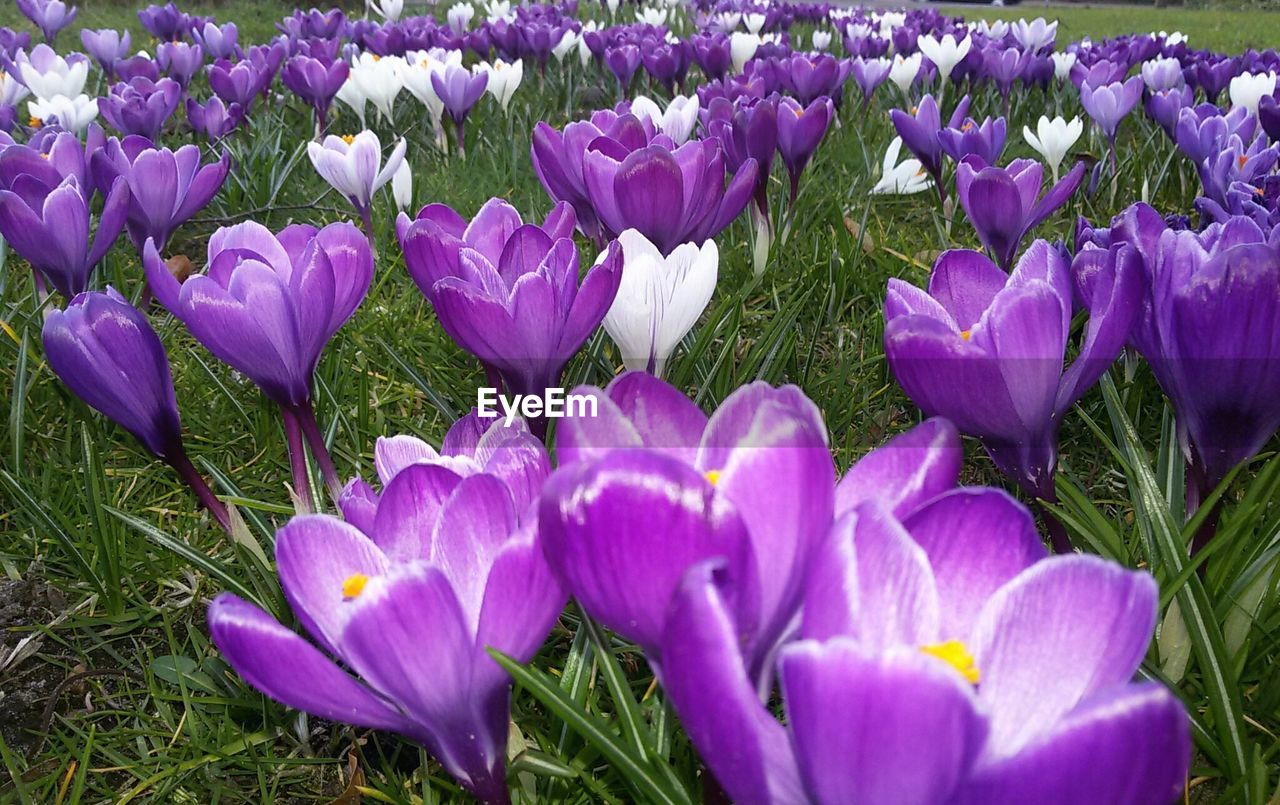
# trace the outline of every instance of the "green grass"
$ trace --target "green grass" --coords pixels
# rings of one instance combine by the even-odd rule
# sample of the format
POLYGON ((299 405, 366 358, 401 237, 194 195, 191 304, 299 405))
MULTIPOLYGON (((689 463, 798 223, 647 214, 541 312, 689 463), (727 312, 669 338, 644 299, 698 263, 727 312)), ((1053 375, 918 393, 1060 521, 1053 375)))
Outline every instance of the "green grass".
MULTIPOLYGON (((39 347, 40 318, 26 265, 12 257, 0 272, 0 385, 7 391, 0 445, 0 577, 29 601, 13 616, 0 597, 0 645, 36 635, 40 651, 13 669, 1 670, 0 731, 0 801, 328 802, 344 791, 350 757, 371 791, 364 800, 400 803, 457 799, 455 786, 420 750, 394 738, 303 718, 259 697, 230 673, 208 642, 202 614, 210 596, 240 585, 284 614, 271 570, 212 526, 173 476, 126 435, 76 401, 51 374, 39 347), (57 691, 49 736, 35 738, 45 701, 57 691), (34 690, 32 707, 12 706, 34 690)), ((889 276, 921 283, 940 249, 978 245, 961 213, 949 222, 931 193, 905 198, 868 196, 891 131, 886 114, 896 100, 883 91, 863 121, 848 106, 807 173, 790 239, 775 245, 764 279, 753 281, 746 226, 739 220, 721 238, 721 282, 710 307, 671 365, 670 379, 710 409, 744 381, 796 382, 823 408, 840 468, 920 416, 892 382, 881 351, 881 301, 889 276)), ((1145 369, 1122 370, 1113 400, 1093 390, 1064 424, 1062 466, 1063 512, 1089 549, 1156 572, 1168 600, 1226 631, 1235 650, 1216 677, 1199 654, 1180 666, 1181 650, 1208 644, 1168 626, 1143 671, 1172 681, 1195 717, 1197 739, 1193 799, 1260 800, 1278 785, 1280 682, 1274 672, 1278 618, 1272 593, 1253 624, 1241 616, 1254 573, 1274 560, 1280 527, 1277 461, 1258 462, 1230 488, 1217 562, 1202 584, 1163 549, 1177 541, 1179 458, 1158 390, 1145 369)), ((470 407, 483 374, 443 333, 404 269, 391 224, 395 213, 385 195, 375 209, 380 257, 368 299, 327 350, 317 373, 318 417, 333 429, 334 457, 343 475, 372 475, 371 451, 377 435, 409 432, 438 443, 453 416, 470 407)), ((273 529, 287 519, 289 470, 278 413, 252 386, 213 359, 167 314, 150 313, 171 357, 189 452, 245 514, 259 549, 270 555, 273 529)), ((385 142, 398 133, 408 138, 417 205, 443 200, 468 216, 494 194, 539 217, 550 207, 528 161, 529 130, 539 118, 557 125, 615 100, 612 89, 569 92, 596 76, 552 70, 542 88, 531 69, 507 119, 486 99, 472 119, 469 159, 464 163, 433 150, 416 102, 402 94, 394 123, 375 125, 385 142)), ((219 198, 170 245, 200 266, 205 242, 216 226, 253 216, 275 230, 295 221, 320 224, 350 215, 299 151, 309 134, 310 114, 293 105, 254 113, 254 135, 231 139, 236 168, 219 198)), ((1076 213, 1103 220, 1144 194, 1164 211, 1188 210, 1198 185, 1193 171, 1153 126, 1136 115, 1122 126, 1119 176, 1041 226, 1041 237, 1068 238, 1076 213)), ((523 691, 513 709, 523 740, 582 775, 568 782, 536 778, 539 799, 625 801, 633 798, 619 770, 523 691)), ((1061 9, 1069 35, 1180 27, 1198 45, 1212 46, 1200 12, 1145 11, 1061 9)), ((608 664, 584 666, 584 707, 613 721, 626 688, 639 699, 653 681, 634 648, 615 643, 622 676, 607 676, 608 664)), ((1019 132, 1044 111, 1080 114, 1073 92, 1043 97, 1037 91, 1014 98, 1006 158, 1031 155, 1019 132)), ((586 636, 571 608, 531 666, 560 677, 585 650, 586 636)), ((569 366, 565 383, 606 383, 620 363, 606 338, 598 334, 569 366)), ((189 9, 240 22, 249 40, 269 32, 280 6, 237 2, 189 9)), ((137 257, 122 238, 98 276, 136 298, 142 285, 137 257)), ((130 9, 98 3, 81 11, 89 27, 137 25, 130 9)), ((677 731, 664 749, 680 779, 693 781, 697 759, 677 731)), ((1002 483, 976 445, 970 444, 966 482, 1002 483)), ((649 696, 638 706, 645 723, 663 723, 661 696, 649 696)), ((974 99, 975 114, 998 114, 999 99, 986 91, 974 99)), ((779 212, 786 178, 778 165, 771 184, 779 212)), ((1250 33, 1276 19, 1251 16, 1250 33)), ((1096 139, 1080 149, 1103 156, 1096 139)), ((1041 13, 1030 6, 1002 13, 1041 13)))

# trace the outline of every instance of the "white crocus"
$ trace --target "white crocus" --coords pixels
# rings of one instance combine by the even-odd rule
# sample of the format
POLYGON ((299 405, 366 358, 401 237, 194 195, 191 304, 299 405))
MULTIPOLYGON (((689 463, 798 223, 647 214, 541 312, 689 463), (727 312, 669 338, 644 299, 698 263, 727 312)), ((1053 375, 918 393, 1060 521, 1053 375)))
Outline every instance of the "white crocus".
POLYGON ((389 181, 403 163, 407 143, 401 138, 383 165, 379 138, 373 131, 365 130, 354 136, 327 136, 322 143, 313 141, 308 143, 308 155, 319 175, 352 203, 362 213, 368 209, 374 193, 389 181))
POLYGON ((958 42, 952 34, 945 34, 940 41, 931 34, 917 36, 917 46, 924 55, 937 69, 940 79, 945 82, 950 76, 954 69, 968 54, 972 45, 972 39, 966 34, 964 38, 958 42))
POLYGON ((1233 108, 1244 107, 1251 113, 1256 115, 1261 97, 1265 95, 1274 95, 1276 87, 1277 77, 1274 71, 1265 73, 1242 73, 1231 80, 1229 86, 1229 94, 1233 108))
POLYGON ((812 45, 814 50, 821 51, 825 51, 829 49, 832 39, 832 32, 824 30, 815 30, 812 35, 812 45))
POLYGON ((1071 71, 1077 61, 1077 55, 1073 52, 1068 53, 1060 52, 1055 52, 1049 55, 1054 65, 1054 70, 1055 78, 1060 81, 1064 81, 1068 80, 1071 71))
POLYGON ((664 110, 654 101, 645 96, 639 96, 631 102, 631 112, 638 118, 651 120, 657 130, 671 138, 678 147, 688 141, 698 121, 700 103, 697 96, 684 96, 676 95, 664 110))
POLYGON ((932 187, 932 182, 918 159, 910 158, 900 163, 897 162, 902 146, 902 137, 895 137, 888 147, 883 161, 881 178, 870 192, 876 194, 896 194, 903 195, 919 193, 932 187))
POLYGON ((358 58, 350 69, 349 80, 354 81, 363 97, 375 107, 387 122, 393 119, 394 103, 396 98, 403 87, 403 58, 395 56, 382 57, 371 53, 364 53, 358 58))
POLYGON ((727 11, 716 15, 711 21, 711 25, 714 29, 724 33, 729 33, 735 30, 741 22, 742 16, 740 12, 735 12, 727 11))
POLYGON ((506 19, 511 13, 511 3, 507 0, 489 0, 484 3, 484 8, 487 19, 491 23, 506 19))
POLYGON ((1051 120, 1046 116, 1041 116, 1038 121, 1037 129, 1034 134, 1029 127, 1024 126, 1023 135, 1028 145, 1042 156, 1051 169, 1055 183, 1059 175, 1059 169, 1064 159, 1083 133, 1083 123, 1079 117, 1075 117, 1068 123, 1061 115, 1051 120))
POLYGON ((605 329, 621 351, 623 361, 628 369, 646 371, 662 377, 667 361, 686 334, 692 329, 713 295, 718 275, 718 250, 714 240, 707 240, 700 248, 693 243, 682 244, 666 257, 638 231, 630 229, 619 234, 618 241, 622 249, 624 267, 616 296, 603 322, 605 329))
POLYGON ((605 0, 606 7, 610 16, 616 16, 621 4, 621 0, 605 0))
POLYGON ((339 89, 335 97, 355 113, 362 129, 366 126, 366 111, 367 99, 362 90, 350 75, 339 89))
POLYGON ((461 34, 468 30, 472 18, 474 17, 475 11, 474 7, 468 3, 456 3, 447 10, 447 20, 450 27, 456 34, 461 34))
POLYGON ((31 117, 47 124, 56 119, 60 127, 77 135, 81 135, 98 114, 99 108, 96 100, 85 94, 81 94, 73 98, 59 95, 46 99, 35 98, 28 103, 28 110, 31 117))
POLYGON ((571 29, 565 31, 556 45, 552 49, 552 54, 556 59, 558 63, 563 63, 566 55, 577 47, 579 39, 579 34, 571 29))
POLYGON ((391 180, 392 196, 398 210, 403 211, 412 207, 412 173, 407 159, 402 161, 399 167, 394 173, 391 180))
POLYGON ((404 6, 404 0, 374 0, 371 4, 374 11, 385 20, 393 23, 399 20, 403 12, 404 6))
POLYGON ((747 31, 753 34, 758 34, 762 29, 768 17, 762 13, 747 13, 742 16, 742 21, 747 31))
MULTIPOLYGON (((19 76, 22 82, 36 98, 47 100, 59 96, 74 98, 82 93, 87 79, 88 63, 84 60, 77 60, 70 62, 58 55, 50 53, 39 60, 45 65, 43 71, 37 70, 28 59, 17 61, 19 76)), ((36 49, 48 47, 42 44, 36 49)))
POLYGON ((492 95, 499 103, 505 115, 513 95, 522 82, 523 74, 523 67, 522 60, 518 59, 512 63, 507 63, 499 59, 492 63, 481 63, 476 68, 488 73, 489 78, 486 87, 486 92, 492 95))
POLYGON ((668 12, 664 9, 660 9, 649 7, 644 7, 637 11, 635 15, 637 22, 648 25, 655 26, 663 26, 666 22, 668 12))
POLYGON ((1181 32, 1177 31, 1170 33, 1161 30, 1158 35, 1164 40, 1165 45, 1172 47, 1188 42, 1188 37, 1181 32))
POLYGON ((889 74, 889 80, 898 87, 904 96, 909 96, 911 87, 920 71, 922 64, 922 56, 919 52, 906 57, 899 54, 894 56, 892 65, 889 74))
POLYGON ((761 43, 760 39, 756 34, 736 32, 730 35, 730 46, 732 62, 736 73, 741 73, 747 63, 754 55, 761 43))
POLYGON ((21 83, 16 76, 7 74, 0 69, 0 105, 9 106, 14 106, 30 94, 28 88, 21 83))
POLYGON ((1016 41, 1026 50, 1034 52, 1052 44, 1055 40, 1058 25, 1058 21, 1048 22, 1041 16, 1030 22, 1022 18, 1012 25, 1011 30, 1016 41))
POLYGON ((587 43, 586 34, 598 30, 597 23, 593 20, 587 22, 583 27, 578 39, 577 45, 579 58, 581 64, 584 68, 591 62, 593 55, 587 43))
POLYGON ((1003 20, 998 20, 991 22, 985 20, 981 20, 976 23, 976 30, 985 36, 990 39, 997 40, 1003 39, 1009 31, 1009 24, 1003 20))

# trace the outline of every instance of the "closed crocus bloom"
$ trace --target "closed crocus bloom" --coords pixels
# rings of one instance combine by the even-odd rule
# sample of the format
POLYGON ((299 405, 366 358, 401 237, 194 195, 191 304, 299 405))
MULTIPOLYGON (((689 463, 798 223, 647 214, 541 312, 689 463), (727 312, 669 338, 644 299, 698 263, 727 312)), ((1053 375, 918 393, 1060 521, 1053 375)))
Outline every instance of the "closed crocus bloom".
POLYGON ((1034 160, 1018 159, 1003 168, 986 166, 977 157, 968 157, 956 167, 956 188, 961 204, 981 241, 1005 270, 1011 268, 1022 240, 1040 223, 1069 201, 1082 182, 1085 174, 1085 164, 1081 161, 1064 177, 1050 188, 1043 197, 1039 197, 1043 178, 1041 165, 1034 160))
POLYGON ((815 30, 812 35, 812 45, 814 50, 819 51, 826 51, 829 49, 833 36, 830 31, 822 30, 815 30))
POLYGON ((92 240, 90 236, 90 193, 82 189, 75 175, 69 175, 55 188, 49 191, 41 184, 37 189, 26 183, 14 190, 0 190, 0 233, 17 254, 23 257, 67 299, 86 290, 91 273, 109 250, 124 226, 129 206, 129 190, 124 179, 118 179, 105 192, 105 201, 92 240))
MULTIPOLYGON (((999 468, 1027 493, 1049 501, 1056 500, 1053 477, 1057 458, 1057 431, 1062 418, 1120 354, 1139 313, 1145 284, 1135 250, 1118 247, 1087 294, 1092 315, 1078 357, 1064 373, 1063 364, 1071 328, 1073 289, 1069 264, 1061 253, 1044 241, 1035 241, 1009 275, 978 252, 962 250, 945 251, 935 265, 927 291, 891 278, 886 303, 885 353, 890 366, 907 395, 930 416, 946 416, 962 432, 979 438, 999 468)), ((1065 533, 1055 526, 1055 546, 1062 552, 1071 550, 1065 533)))
POLYGON ((208 56, 213 59, 228 59, 238 56, 240 52, 238 44, 238 28, 233 21, 220 26, 211 20, 200 26, 195 27, 192 32, 192 37, 208 56))
POLYGON ((313 372, 327 343, 356 310, 367 290, 373 274, 373 258, 365 237, 350 223, 333 223, 319 230, 305 225, 288 226, 277 235, 253 221, 219 229, 209 238, 207 270, 179 282, 162 260, 153 241, 145 244, 143 260, 147 280, 157 300, 180 320, 211 353, 253 381, 273 401, 285 408, 309 405, 313 372))
POLYGON ((157 39, 163 41, 173 41, 183 37, 191 28, 191 18, 185 13, 179 10, 175 3, 171 1, 162 6, 153 4, 137 12, 137 16, 143 27, 157 39))
POLYGON ((81 42, 86 51, 99 65, 108 76, 112 76, 112 66, 114 62, 127 56, 131 49, 131 38, 128 31, 121 32, 110 29, 103 29, 95 30, 85 29, 80 32, 81 42))
POLYGON ((721 144, 727 170, 737 175, 749 161, 754 162, 756 171, 753 192, 753 214, 757 223, 768 222, 768 180, 778 144, 778 101, 773 97, 754 99, 743 97, 733 101, 723 98, 712 98, 703 114, 704 139, 716 139, 721 144))
POLYGON ((284 66, 280 77, 284 85, 312 107, 315 113, 317 134, 324 130, 328 112, 334 98, 348 78, 350 70, 348 63, 342 60, 325 61, 304 55, 290 57, 284 66))
POLYGON ((1058 116, 1051 120, 1045 116, 1040 116, 1035 133, 1028 127, 1024 126, 1024 139, 1030 147, 1040 154, 1051 169, 1054 182, 1058 181, 1060 166, 1067 155, 1083 133, 1083 124, 1079 117, 1074 117, 1069 122, 1058 116))
POLYGON ((40 29, 46 43, 53 45, 59 32, 74 21, 78 12, 77 7, 69 6, 60 0, 15 0, 19 11, 40 29))
POLYGON ((1049 55, 1054 65, 1054 78, 1060 82, 1065 82, 1069 77, 1077 61, 1077 54, 1073 52, 1055 52, 1049 55))
POLYGON ((87 77, 89 64, 86 58, 76 53, 64 59, 43 42, 31 50, 25 59, 20 56, 15 62, 22 82, 37 99, 48 100, 58 96, 75 97, 82 93, 87 77))
POLYGON ((944 128, 939 131, 938 137, 941 150, 954 161, 958 163, 971 155, 975 156, 985 164, 996 165, 1006 142, 1007 126, 1005 118, 1000 117, 993 120, 989 117, 980 125, 971 118, 965 118, 959 128, 944 128))
POLYGON ((217 597, 208 610, 210 636, 228 661, 253 687, 282 703, 323 718, 398 733, 423 745, 474 797, 492 805, 509 802, 505 771, 511 679, 487 653, 491 647, 523 663, 530 661, 557 619, 567 597, 547 569, 533 523, 520 524, 508 487, 489 474, 476 474, 452 484, 440 483, 441 467, 422 463, 402 469, 384 489, 376 509, 372 537, 333 516, 298 516, 276 534, 276 559, 282 587, 293 611, 315 643, 297 634, 254 605, 227 593, 217 597))
POLYGON ((688 141, 699 119, 700 101, 696 95, 688 96, 677 95, 670 101, 665 110, 652 100, 645 96, 637 96, 631 103, 630 112, 638 118, 650 120, 655 130, 671 138, 674 144, 678 146, 688 141))
POLYGON ((140 51, 134 55, 117 60, 112 66, 111 74, 115 75, 119 82, 131 82, 136 78, 144 78, 153 82, 160 78, 160 68, 156 60, 144 51, 140 51))
POLYGON ((157 49, 157 63, 167 76, 177 82, 185 90, 189 85, 191 80, 204 66, 205 50, 199 45, 193 45, 182 42, 162 43, 157 49))
POLYGON ((902 137, 895 137, 888 146, 882 165, 881 177, 870 192, 874 194, 890 194, 899 195, 914 194, 928 189, 934 185, 919 159, 910 158, 898 163, 902 145, 902 137))
POLYGON ((588 196, 604 232, 610 236, 635 228, 666 255, 681 243, 701 243, 726 228, 744 209, 756 184, 757 169, 754 159, 745 160, 726 189, 724 157, 718 140, 692 140, 675 149, 668 138, 659 136, 648 145, 628 152, 626 148, 614 148, 615 141, 598 138, 587 148, 582 169, 588 196))
MULTIPOLYGON (((864 100, 863 105, 864 109, 868 106, 875 91, 889 77, 893 63, 888 58, 857 58, 852 61, 850 74, 862 93, 864 100)), ((910 80, 915 80, 913 75, 910 80)), ((909 88, 910 81, 906 84, 909 88)))
POLYGON ((1080 86, 1081 105, 1102 131, 1110 144, 1114 162, 1114 142, 1118 125, 1132 110, 1142 98, 1143 82, 1140 77, 1135 76, 1122 83, 1117 81, 1109 84, 1092 87, 1087 81, 1080 86))
MULTIPOLYGON (((429 301, 435 302, 434 288, 438 282, 446 277, 465 277, 459 255, 464 248, 476 250, 492 265, 499 265, 508 242, 525 224, 519 212, 504 199, 492 198, 483 205, 472 220, 468 221, 447 205, 437 203, 424 206, 413 220, 403 213, 397 217, 396 230, 410 275, 429 301)), ((563 201, 554 206, 540 228, 553 242, 572 237, 575 225, 574 209, 563 201)))
MULTIPOLYGON (((483 473, 501 481, 509 491, 517 517, 526 522, 536 517, 536 503, 544 482, 551 471, 550 459, 543 443, 531 433, 523 419, 516 417, 509 425, 500 417, 480 417, 474 410, 451 425, 439 449, 414 436, 377 437, 374 450, 374 463, 379 482, 385 490, 400 472, 411 466, 430 465, 436 469, 424 476, 430 477, 434 488, 447 492, 464 478, 483 473)), ((338 500, 344 519, 368 535, 376 537, 376 509, 381 495, 363 479, 354 478, 347 484, 338 500)))
POLYGON ((626 230, 617 238, 623 253, 623 271, 617 294, 603 322, 605 329, 618 346, 626 369, 645 371, 660 377, 664 374, 666 363, 678 344, 692 328, 709 302, 715 288, 718 270, 718 250, 714 240, 708 240, 700 247, 691 243, 681 245, 665 257, 642 235, 634 230, 626 230))
POLYGON ((488 74, 486 89, 499 103, 504 113, 508 111, 511 100, 515 92, 521 84, 523 76, 523 62, 518 59, 512 63, 507 63, 499 59, 492 63, 481 63, 480 68, 488 74))
POLYGON ((968 54, 972 46, 972 39, 967 35, 957 42, 956 37, 952 34, 946 34, 939 40, 931 34, 918 36, 916 43, 922 53, 937 69, 941 81, 945 82, 957 66, 968 54))
MULTIPOLYGON (((433 285, 434 306, 442 326, 452 339, 500 376, 508 393, 542 395, 557 383, 562 369, 599 325, 616 295, 622 269, 621 249, 611 243, 605 258, 597 263, 578 282, 579 260, 577 247, 568 237, 553 241, 539 226, 523 225, 510 236, 496 264, 478 250, 463 246, 459 253, 460 276, 445 277, 433 285)), ((532 424, 540 436, 545 432, 545 422, 536 421, 532 424)))
POLYGON ((244 120, 244 111, 237 103, 228 105, 215 95, 203 104, 190 97, 186 98, 185 107, 188 121, 194 131, 213 141, 219 140, 234 131, 244 120))
POLYGON ((1056 38, 1058 21, 1048 22, 1042 17, 1038 17, 1029 23, 1024 18, 1014 22, 1010 27, 1010 31, 1015 39, 1023 49, 1033 53, 1053 44, 1056 38))
POLYGON ((1159 58, 1143 62, 1140 69, 1141 76, 1148 89, 1153 93, 1166 90, 1174 89, 1183 85, 1184 81, 1181 64, 1176 58, 1159 58))
MULTIPOLYGON (((917 107, 908 112, 896 109, 890 111, 890 118, 903 143, 920 161, 942 192, 941 177, 943 165, 943 152, 938 134, 943 128, 938 105, 931 95, 925 95, 917 107)), ((957 105, 948 122, 948 128, 960 129, 970 104, 970 98, 966 95, 957 105)))
POLYGON ((442 102, 445 111, 455 125, 457 146, 460 154, 465 156, 465 142, 464 133, 466 117, 488 87, 489 75, 485 72, 472 72, 459 65, 449 64, 441 71, 433 71, 431 77, 433 89, 442 102))
POLYGON ((47 99, 33 99, 28 104, 29 115, 46 124, 56 123, 59 127, 78 136, 82 135, 97 117, 99 112, 98 102, 87 95, 82 94, 75 97, 57 96, 47 99))
POLYGON ((409 162, 404 160, 394 174, 391 181, 393 198, 398 210, 402 211, 411 206, 413 194, 412 173, 409 162))
POLYGON ((919 74, 922 63, 922 54, 916 53, 909 56, 895 55, 888 74, 889 80, 897 87, 904 97, 910 97, 910 89, 919 74))
POLYGON ((446 14, 446 18, 449 25, 456 33, 461 33, 465 31, 469 28, 471 19, 474 17, 475 11, 474 7, 468 3, 456 3, 449 8, 446 14))
POLYGON ((616 378, 606 390, 579 386, 574 393, 596 397, 596 416, 562 418, 556 435, 560 468, 546 484, 540 504, 540 535, 551 568, 587 613, 644 649, 650 661, 661 668, 668 659, 662 647, 666 614, 686 572, 707 559, 722 558, 727 576, 744 581, 738 608, 752 616, 755 640, 750 649, 750 687, 769 676, 765 658, 794 617, 803 595, 805 575, 833 517, 835 476, 820 412, 798 387, 751 383, 731 393, 709 419, 678 390, 645 373, 631 372, 616 378))
POLYGON ((261 79, 258 69, 247 59, 232 63, 223 58, 212 63, 206 70, 210 87, 217 96, 227 104, 238 104, 248 113, 256 97, 261 79))
POLYGON ((380 141, 374 132, 366 130, 356 135, 343 137, 331 135, 325 137, 323 143, 308 142, 308 155, 318 174, 349 201, 366 222, 366 231, 372 237, 369 220, 369 215, 373 194, 390 180, 403 161, 406 148, 406 141, 401 138, 383 165, 380 141))
POLYGON ((798 193, 800 177, 825 135, 834 116, 834 106, 830 98, 820 97, 805 108, 791 98, 784 97, 778 104, 778 148, 788 172, 790 183, 790 198, 793 204, 798 193))
POLYGON ((733 32, 729 38, 730 51, 734 72, 741 73, 747 63, 755 54, 761 43, 758 35, 751 33, 733 32))
POLYGON ((1259 102, 1263 96, 1275 94, 1277 76, 1273 70, 1265 73, 1242 73, 1231 79, 1228 89, 1233 108, 1241 107, 1246 109, 1253 114, 1257 113, 1259 102))
POLYGON ((350 79, 359 89, 362 96, 374 105, 386 123, 393 120, 394 102, 403 86, 403 70, 400 66, 402 60, 398 57, 381 57, 371 53, 363 53, 350 68, 350 79))
POLYGON ((158 139, 161 129, 176 109, 182 95, 181 85, 171 79, 162 78, 154 82, 146 78, 138 77, 127 83, 116 83, 109 95, 98 100, 99 111, 106 122, 123 134, 141 135, 152 141, 158 139))
POLYGON ((887 802, 909 804, 1049 801, 1079 805, 1103 801, 1128 805, 1171 801, 1181 791, 1191 756, 1189 718, 1179 699, 1160 683, 1133 680, 1154 632, 1159 589, 1150 576, 1092 556, 1046 557, 1029 513, 997 489, 962 488, 945 492, 898 519, 876 500, 863 503, 836 524, 811 566, 799 639, 781 648, 777 664, 787 724, 780 723, 753 687, 747 670, 754 629, 740 602, 751 597, 749 586, 731 575, 724 560, 703 563, 685 577, 669 611, 662 648, 662 682, 685 730, 730 799, 737 802, 887 802))

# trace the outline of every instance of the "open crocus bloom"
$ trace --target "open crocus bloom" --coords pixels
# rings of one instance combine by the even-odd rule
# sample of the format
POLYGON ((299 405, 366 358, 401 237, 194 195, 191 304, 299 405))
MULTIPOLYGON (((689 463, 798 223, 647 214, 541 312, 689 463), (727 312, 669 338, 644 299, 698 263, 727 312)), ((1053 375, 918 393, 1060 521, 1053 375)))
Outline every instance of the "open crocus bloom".
POLYGON ((374 193, 391 179, 404 158, 406 143, 404 139, 399 140, 383 165, 380 143, 376 134, 366 129, 353 137, 326 136, 322 144, 314 142, 308 143, 308 156, 321 177, 349 200, 361 215, 367 214, 374 193))
POLYGON ((505 772, 510 679, 486 652, 490 646, 526 663, 542 643, 565 603, 565 595, 546 567, 532 521, 521 526, 507 485, 490 474, 476 474, 451 484, 437 483, 446 469, 426 463, 410 465, 392 477, 375 509, 371 535, 330 515, 298 516, 277 533, 276 556, 281 583, 293 611, 315 643, 306 640, 251 603, 223 593, 209 606, 208 621, 213 640, 230 663, 252 686, 284 704, 328 719, 399 733, 425 746, 471 793, 486 803, 508 802, 505 772))
POLYGON ((910 158, 898 163, 898 159, 902 145, 902 137, 895 137, 887 148, 882 167, 882 176, 871 192, 875 194, 897 194, 902 195, 919 193, 933 186, 933 182, 918 159, 910 158))

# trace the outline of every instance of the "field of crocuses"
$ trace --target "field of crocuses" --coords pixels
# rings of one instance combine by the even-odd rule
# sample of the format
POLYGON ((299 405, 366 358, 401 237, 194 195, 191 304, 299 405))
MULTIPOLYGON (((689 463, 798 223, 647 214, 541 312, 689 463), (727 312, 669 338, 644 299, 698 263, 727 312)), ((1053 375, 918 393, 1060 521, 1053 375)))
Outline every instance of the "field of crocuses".
POLYGON ((1193 29, 1070 40, 1054 22, 743 0, 586 0, 282 10, 271 34, 213 10, 150 5, 115 27, 86 27, 64 0, 16 0, 0 31, 0 376, 7 393, 0 471, 0 802, 239 802, 1266 803, 1280 792, 1280 457, 1280 53, 1206 50, 1193 29))

